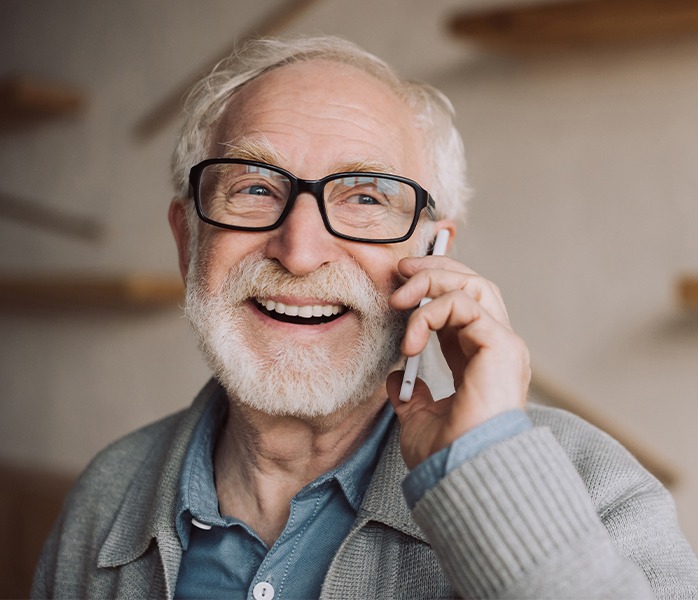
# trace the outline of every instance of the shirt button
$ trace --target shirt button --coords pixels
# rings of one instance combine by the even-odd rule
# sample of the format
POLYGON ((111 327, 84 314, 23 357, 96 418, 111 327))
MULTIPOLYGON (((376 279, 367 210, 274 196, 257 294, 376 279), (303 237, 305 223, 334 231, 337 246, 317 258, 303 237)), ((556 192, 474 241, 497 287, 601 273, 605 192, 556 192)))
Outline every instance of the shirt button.
POLYGON ((259 582, 253 589, 253 595, 256 600, 272 600, 275 594, 275 590, 271 584, 267 582, 259 582))
POLYGON ((204 530, 209 530, 213 527, 211 525, 205 524, 199 521, 195 518, 192 518, 191 521, 192 524, 197 527, 204 530))

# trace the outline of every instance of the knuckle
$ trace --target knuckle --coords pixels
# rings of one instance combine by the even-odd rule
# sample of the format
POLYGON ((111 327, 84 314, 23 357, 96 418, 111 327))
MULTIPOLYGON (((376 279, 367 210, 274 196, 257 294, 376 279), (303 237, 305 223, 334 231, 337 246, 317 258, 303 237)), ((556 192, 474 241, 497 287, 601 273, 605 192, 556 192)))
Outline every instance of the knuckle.
POLYGON ((529 354, 529 350, 527 345, 525 341, 521 337, 514 333, 515 343, 517 348, 520 354, 528 360, 529 354))
POLYGON ((529 359, 529 350, 527 345, 525 341, 517 334, 511 330, 507 330, 507 334, 509 339, 509 343, 512 350, 522 358, 527 363, 529 359))

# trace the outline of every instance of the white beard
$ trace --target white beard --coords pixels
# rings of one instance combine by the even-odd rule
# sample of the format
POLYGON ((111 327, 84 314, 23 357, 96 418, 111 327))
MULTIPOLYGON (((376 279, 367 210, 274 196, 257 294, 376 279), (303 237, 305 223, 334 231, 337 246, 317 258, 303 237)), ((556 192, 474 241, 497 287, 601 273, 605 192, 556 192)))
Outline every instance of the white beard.
POLYGON ((205 283, 205 260, 192 264, 187 279, 186 314, 199 338, 199 345, 215 375, 232 398, 267 414, 306 417, 328 416, 341 409, 358 406, 374 395, 400 357, 399 345, 404 334, 407 316, 389 308, 386 297, 379 292, 366 273, 353 261, 325 265, 313 273, 299 277, 293 276, 275 261, 253 253, 233 268, 217 291, 207 291, 205 283), (249 309, 242 306, 250 298, 267 298, 274 296, 307 297, 327 299, 327 303, 344 305, 355 311, 359 324, 359 334, 356 344, 339 348, 323 343, 301 344, 294 340, 271 347, 254 343, 254 325, 249 322, 249 309))

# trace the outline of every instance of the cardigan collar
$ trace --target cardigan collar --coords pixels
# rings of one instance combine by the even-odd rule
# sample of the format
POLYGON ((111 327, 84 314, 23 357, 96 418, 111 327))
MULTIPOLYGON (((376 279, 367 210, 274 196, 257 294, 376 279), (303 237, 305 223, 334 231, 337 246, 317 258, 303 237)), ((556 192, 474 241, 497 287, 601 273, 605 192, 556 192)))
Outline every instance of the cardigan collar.
POLYGON ((179 480, 183 460, 194 428, 207 404, 225 391, 212 378, 200 392, 189 409, 183 412, 178 424, 171 429, 168 436, 156 442, 140 466, 126 494, 112 526, 101 549, 98 560, 98 567, 118 567, 134 561, 144 554, 153 540, 157 541, 163 564, 168 595, 173 596, 182 551, 175 528, 175 513, 179 480))
POLYGON ((355 527, 359 526, 368 521, 376 521, 381 523, 423 542, 428 541, 412 518, 411 513, 402 491, 402 483, 409 472, 401 454, 400 445, 400 425, 396 419, 393 428, 389 435, 383 454, 377 466, 372 478, 360 509, 355 527))

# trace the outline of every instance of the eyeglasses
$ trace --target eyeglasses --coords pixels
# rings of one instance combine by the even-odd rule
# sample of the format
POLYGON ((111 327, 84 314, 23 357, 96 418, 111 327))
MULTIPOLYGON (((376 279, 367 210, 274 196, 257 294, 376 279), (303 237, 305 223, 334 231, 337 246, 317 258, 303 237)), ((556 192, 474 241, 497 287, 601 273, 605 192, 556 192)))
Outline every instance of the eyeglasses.
POLYGON ((239 159, 213 158, 202 161, 190 169, 190 182, 198 215, 206 223, 227 229, 243 231, 269 231, 280 226, 292 209, 299 194, 306 192, 315 196, 325 228, 333 235, 348 240, 373 243, 397 243, 408 239, 414 231, 423 208, 431 220, 435 219, 435 202, 425 189, 412 180, 395 175, 367 172, 350 172, 333 174, 319 180, 301 180, 284 169, 263 163, 239 159))

